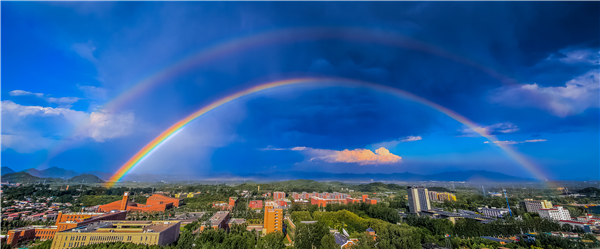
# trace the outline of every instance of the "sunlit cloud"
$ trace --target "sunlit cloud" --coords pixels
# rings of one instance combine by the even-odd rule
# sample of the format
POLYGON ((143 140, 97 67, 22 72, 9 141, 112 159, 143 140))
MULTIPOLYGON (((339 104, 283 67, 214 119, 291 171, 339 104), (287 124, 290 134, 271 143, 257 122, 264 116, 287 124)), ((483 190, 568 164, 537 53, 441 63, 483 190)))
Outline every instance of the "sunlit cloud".
POLYGON ((342 163, 357 163, 360 165, 369 165, 392 164, 401 162, 401 157, 392 153, 387 148, 381 147, 374 151, 367 149, 358 149, 350 150, 346 149, 341 151, 324 149, 318 149, 307 147, 296 147, 287 149, 285 148, 278 148, 268 147, 261 150, 280 150, 299 151, 311 158, 310 161, 315 162, 342 163))
MULTIPOLYGON (((494 144, 505 145, 512 145, 524 143, 531 143, 544 142, 548 140, 544 139, 532 139, 534 140, 516 141, 493 141, 494 144)), ((491 141, 486 141, 483 143, 489 144, 490 142, 491 141)))

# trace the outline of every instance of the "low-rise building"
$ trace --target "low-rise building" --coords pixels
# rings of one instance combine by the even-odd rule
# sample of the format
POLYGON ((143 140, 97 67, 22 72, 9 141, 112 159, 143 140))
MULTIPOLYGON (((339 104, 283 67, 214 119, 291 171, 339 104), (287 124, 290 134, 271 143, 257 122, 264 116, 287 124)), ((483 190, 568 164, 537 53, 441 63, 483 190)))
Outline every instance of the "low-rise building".
MULTIPOLYGON (((210 226, 214 229, 229 229, 228 225, 230 218, 230 212, 226 211, 217 211, 209 220, 210 226)), ((206 229, 206 225, 202 224, 194 233, 200 232, 206 229)))
POLYGON ((479 213, 482 213, 484 216, 489 217, 503 217, 511 212, 510 211, 509 209, 501 208, 497 208, 493 207, 491 208, 478 208, 479 213))
POLYGON ((539 209, 538 212, 541 218, 546 218, 554 220, 571 220, 571 217, 569 211, 560 206, 557 206, 553 208, 547 208, 539 209))
POLYGON ((85 226, 79 227, 65 231, 56 233, 55 237, 52 244, 52 249, 66 249, 99 243, 116 242, 120 242, 151 245, 159 245, 164 246, 172 243, 177 240, 180 230, 180 226, 179 221, 175 222, 171 221, 100 221, 85 226))

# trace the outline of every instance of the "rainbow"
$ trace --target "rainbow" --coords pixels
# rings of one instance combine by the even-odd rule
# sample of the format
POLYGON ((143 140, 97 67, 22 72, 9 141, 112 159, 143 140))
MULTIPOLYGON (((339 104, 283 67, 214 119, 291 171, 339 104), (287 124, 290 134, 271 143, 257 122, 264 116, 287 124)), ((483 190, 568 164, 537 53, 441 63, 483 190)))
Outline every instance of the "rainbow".
MULTIPOLYGON (((300 27, 268 31, 262 33, 239 37, 212 45, 196 51, 172 64, 138 81, 130 88, 118 95, 102 107, 103 112, 112 113, 124 108, 128 103, 159 85, 164 83, 192 69, 215 60, 221 59, 228 55, 271 44, 289 43, 307 41, 334 40, 340 40, 364 43, 375 43, 392 47, 398 47, 418 51, 454 61, 477 69, 497 79, 504 84, 515 84, 516 81, 492 69, 481 64, 444 50, 436 46, 412 39, 403 35, 383 30, 376 30, 357 27, 300 27)), ((86 130, 86 121, 77 124, 67 139, 63 139, 49 151, 45 162, 40 167, 47 165, 50 159, 72 146, 71 140, 86 130)))
MULTIPOLYGON (((476 124, 465 117, 447 108, 406 91, 388 86, 367 82, 349 79, 339 78, 295 78, 270 82, 249 88, 222 98, 200 109, 176 123, 162 133, 146 145, 122 166, 109 180, 108 186, 112 186, 119 181, 129 172, 138 165, 162 144, 194 120, 212 110, 227 103, 248 95, 265 90, 285 86, 315 84, 319 86, 367 87, 368 88, 392 94, 401 98, 422 104, 438 111, 463 124, 487 139, 492 142, 499 141, 495 136, 487 133, 476 124)), ((546 178, 539 168, 511 147, 503 144, 495 144, 500 148, 507 153, 507 155, 521 165, 539 179, 544 179, 546 178)))

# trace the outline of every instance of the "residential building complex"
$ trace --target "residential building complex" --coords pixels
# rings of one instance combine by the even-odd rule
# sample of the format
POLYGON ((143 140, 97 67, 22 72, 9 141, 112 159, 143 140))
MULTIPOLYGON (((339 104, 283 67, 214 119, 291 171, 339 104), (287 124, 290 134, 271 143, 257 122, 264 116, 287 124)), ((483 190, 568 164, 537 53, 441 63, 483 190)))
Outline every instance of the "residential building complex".
POLYGON ((286 196, 285 192, 274 192, 273 195, 273 199, 276 200, 281 200, 285 198, 286 196))
POLYGON ((261 200, 254 200, 249 202, 248 207, 252 209, 262 209, 263 207, 263 201, 261 200))
POLYGON ((412 186, 408 186, 407 190, 408 192, 409 211, 412 213, 417 213, 423 211, 427 211, 431 209, 429 198, 428 191, 426 188, 422 187, 412 186))
POLYGON ((167 221, 100 221, 85 226, 79 227, 66 231, 56 233, 52 245, 51 249, 65 249, 100 243, 113 242, 122 242, 140 244, 165 246, 177 240, 180 230, 180 226, 179 222, 167 221))

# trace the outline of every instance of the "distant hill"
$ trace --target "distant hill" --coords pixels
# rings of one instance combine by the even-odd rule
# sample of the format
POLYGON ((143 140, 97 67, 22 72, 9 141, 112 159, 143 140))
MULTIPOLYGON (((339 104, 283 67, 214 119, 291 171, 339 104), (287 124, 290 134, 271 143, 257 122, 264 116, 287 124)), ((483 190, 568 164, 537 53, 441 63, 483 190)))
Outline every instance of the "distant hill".
POLYGON ((17 183, 23 183, 32 182, 32 183, 40 180, 41 178, 34 176, 30 175, 29 173, 23 172, 17 172, 15 173, 11 173, 3 175, 2 176, 2 182, 17 183))
POLYGON ((10 173, 14 173, 15 171, 14 172, 11 168, 4 166, 2 166, 0 172, 1 170, 1 175, 10 174, 10 173))
POLYGON ((68 182, 73 183, 84 183, 82 184, 89 183, 104 183, 104 181, 98 177, 94 175, 90 174, 85 174, 81 175, 75 176, 68 180, 68 182))
POLYGON ((21 172, 25 172, 30 174, 33 176, 35 176, 43 178, 54 178, 67 179, 82 174, 72 170, 68 170, 56 167, 52 167, 43 170, 39 170, 32 168, 21 171, 21 172))
POLYGON ((587 187, 589 188, 582 189, 578 191, 577 192, 581 194, 596 194, 597 196, 600 195, 600 189, 593 187, 587 187))

